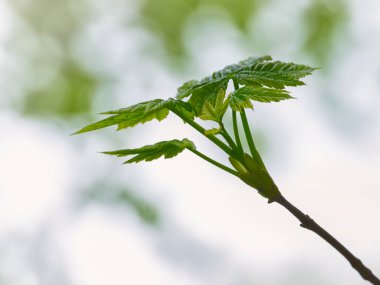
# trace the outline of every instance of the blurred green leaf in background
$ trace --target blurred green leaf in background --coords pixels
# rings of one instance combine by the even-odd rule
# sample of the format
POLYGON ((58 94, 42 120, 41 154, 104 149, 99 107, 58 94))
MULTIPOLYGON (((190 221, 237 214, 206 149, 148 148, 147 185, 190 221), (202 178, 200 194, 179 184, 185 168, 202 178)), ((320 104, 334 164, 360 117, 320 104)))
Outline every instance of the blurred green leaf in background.
POLYGON ((73 55, 73 49, 72 45, 78 32, 86 25, 87 5, 85 1, 54 1, 40 0, 26 1, 17 0, 9 2, 19 18, 13 34, 9 39, 8 48, 13 55, 17 56, 19 72, 26 73, 26 77, 21 79, 20 84, 25 86, 23 96, 25 100, 20 109, 28 115, 41 116, 49 115, 57 118, 61 116, 84 114, 89 112, 100 78, 93 73, 88 67, 84 67, 80 59, 73 55))
POLYGON ((155 35, 163 44, 168 56, 176 58, 186 58, 187 54, 185 43, 184 34, 190 18, 201 11, 207 11, 201 16, 211 19, 216 17, 226 20, 240 31, 247 34, 251 17, 255 14, 259 7, 261 0, 237 0, 233 1, 225 0, 187 0, 183 1, 171 0, 146 0, 141 9, 140 14, 140 18, 142 25, 155 35))
POLYGON ((334 50, 335 46, 339 43, 338 39, 342 37, 348 29, 347 28, 349 18, 348 3, 343 0, 313 0, 303 12, 302 18, 303 20, 305 29, 304 34, 304 42, 302 48, 305 53, 313 57, 316 62, 323 66, 329 63, 329 57, 334 50))
POLYGON ((55 77, 48 82, 47 86, 39 90, 31 91, 29 95, 26 97, 24 109, 27 114, 41 115, 68 116, 84 114, 88 113, 91 109, 92 101, 96 91, 98 79, 89 72, 82 68, 75 62, 68 61, 62 66, 55 77))
POLYGON ((103 180, 95 184, 80 194, 80 202, 85 204, 98 203, 107 207, 114 208, 115 206, 119 206, 130 209, 137 214, 137 215, 145 225, 157 227, 160 225, 161 219, 158 207, 148 199, 144 198, 137 194, 132 190, 120 185, 111 185, 107 184, 107 181, 103 180))

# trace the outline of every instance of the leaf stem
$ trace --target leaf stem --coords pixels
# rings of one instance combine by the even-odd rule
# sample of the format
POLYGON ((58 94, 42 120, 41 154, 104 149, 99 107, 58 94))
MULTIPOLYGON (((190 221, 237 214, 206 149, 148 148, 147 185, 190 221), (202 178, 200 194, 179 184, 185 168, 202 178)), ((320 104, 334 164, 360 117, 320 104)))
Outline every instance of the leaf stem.
POLYGON ((250 129, 246 115, 244 109, 240 113, 243 125, 243 127, 246 137, 251 154, 254 159, 265 168, 266 168, 264 163, 262 159, 255 146, 250 129))
POLYGON ((239 133, 237 122, 236 110, 235 112, 233 109, 232 113, 233 125, 234 134, 238 150, 241 155, 244 152, 243 149, 240 138, 239 133))
MULTIPOLYGON (((244 109, 240 112, 240 114, 241 118, 245 135, 252 157, 257 160, 258 164, 259 162, 265 169, 265 166, 255 146, 252 135, 244 109)), ((233 82, 235 90, 237 90, 239 89, 239 85, 237 81, 234 79, 233 78, 233 82)))
POLYGON ((249 148, 253 158, 254 157, 255 157, 257 153, 257 152, 253 139, 248 122, 244 109, 240 112, 240 114, 241 118, 245 135, 246 137, 249 148))
POLYGON ((198 156, 212 164, 225 171, 239 178, 238 172, 216 161, 207 156, 200 152, 195 149, 191 148, 186 148, 198 156))
POLYGON ((223 123, 218 123, 220 124, 221 132, 222 133, 220 133, 227 142, 232 149, 235 150, 233 149, 238 149, 237 145, 235 143, 225 128, 223 123))
POLYGON ((373 274, 369 268, 368 268, 355 256, 344 246, 336 239, 329 233, 315 222, 312 218, 305 214, 288 201, 279 193, 271 202, 276 202, 284 207, 292 214, 301 222, 300 226, 309 230, 315 233, 323 239, 345 257, 345 258, 351 265, 361 276, 364 279, 375 285, 380 285, 380 280, 373 274))
POLYGON ((234 89, 237 90, 239 89, 239 85, 236 79, 233 79, 234 89))
POLYGON ((171 109, 171 111, 187 123, 203 135, 205 136, 214 143, 218 146, 225 152, 230 156, 236 157, 235 156, 233 151, 231 148, 216 137, 213 135, 206 135, 206 130, 201 126, 193 120, 185 116, 176 110, 175 109, 171 109))

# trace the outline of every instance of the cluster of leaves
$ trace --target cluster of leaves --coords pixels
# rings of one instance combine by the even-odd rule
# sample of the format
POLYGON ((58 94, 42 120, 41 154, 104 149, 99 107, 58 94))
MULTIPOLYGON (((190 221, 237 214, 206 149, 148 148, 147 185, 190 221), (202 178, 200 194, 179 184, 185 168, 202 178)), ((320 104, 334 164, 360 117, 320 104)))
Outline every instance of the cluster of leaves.
POLYGON ((278 61, 272 61, 271 56, 264 56, 262 57, 251 57, 236 64, 230 65, 199 81, 193 80, 186 82, 178 89, 177 98, 182 99, 190 96, 189 102, 194 109, 196 115, 201 118, 206 115, 209 120, 210 109, 215 111, 220 116, 215 116, 211 119, 217 121, 226 110, 224 100, 227 87, 229 81, 233 80, 244 87, 237 89, 228 96, 227 100, 232 109, 240 112, 244 108, 252 108, 251 100, 262 102, 277 102, 283 100, 292 98, 284 88, 287 86, 294 86, 305 85, 300 79, 305 76, 311 74, 314 69, 308 66, 291 63, 286 63, 278 61))
POLYGON ((129 107, 102 113, 109 116, 102 120, 89 125, 78 131, 77 134, 91 131, 115 125, 119 130, 135 126, 155 119, 160 121, 166 118, 170 112, 182 118, 184 122, 195 128, 228 154, 231 163, 235 170, 221 164, 213 160, 197 150, 193 142, 187 139, 166 141, 138 148, 113 151, 104 153, 121 157, 135 155, 125 163, 145 161, 150 161, 161 157, 172 158, 187 149, 216 166, 238 177, 246 183, 255 188, 264 196, 269 199, 273 198, 278 192, 277 188, 269 174, 254 144, 245 113, 245 108, 253 108, 252 101, 263 102, 276 102, 293 98, 284 87, 291 86, 305 85, 300 79, 312 73, 316 69, 303 65, 274 61, 268 56, 251 57, 236 64, 230 65, 199 81, 195 80, 188 81, 178 88, 177 97, 166 100, 158 99, 139 103, 129 107), (230 107, 233 113, 235 142, 223 125, 223 116, 230 107), (250 150, 249 156, 242 147, 236 119, 236 113, 240 113, 244 131, 250 150), (219 124, 219 129, 206 130, 194 120, 197 119, 214 121, 219 124), (235 90, 226 95, 228 85, 232 79, 235 90), (218 135, 222 136, 225 142, 220 139, 218 135))

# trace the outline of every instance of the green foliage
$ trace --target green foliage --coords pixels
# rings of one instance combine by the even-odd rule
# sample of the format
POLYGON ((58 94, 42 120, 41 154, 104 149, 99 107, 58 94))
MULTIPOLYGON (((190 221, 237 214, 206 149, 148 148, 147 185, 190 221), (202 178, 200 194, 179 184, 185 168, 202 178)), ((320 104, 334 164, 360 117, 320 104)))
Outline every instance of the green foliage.
MULTIPOLYGON (((190 96, 189 103, 193 106, 196 115, 202 118, 202 112, 205 108, 208 109, 216 108, 224 98, 226 88, 230 80, 234 80, 242 85, 246 85, 245 89, 234 94, 235 98, 230 103, 234 110, 241 111, 242 108, 253 108, 249 100, 255 100, 261 102, 275 102, 286 99, 293 98, 288 95, 288 92, 283 90, 286 86, 297 86, 305 84, 300 79, 312 73, 315 69, 304 65, 275 61, 269 56, 263 56, 261 57, 251 57, 242 61, 237 64, 230 65, 199 81, 193 80, 187 82, 178 88, 177 93, 177 99, 183 99, 190 96)), ((210 116, 205 115, 209 119, 210 116)))
POLYGON ((207 90, 212 91, 208 96, 214 98, 216 93, 215 89, 222 89, 229 80, 234 79, 241 85, 263 86, 272 87, 278 89, 282 89, 286 86, 294 86, 305 85, 300 79, 312 73, 317 68, 312 68, 305 65, 275 61, 274 62, 270 56, 264 56, 260 57, 251 57, 236 64, 227 66, 221 70, 215 72, 210 76, 204 78, 200 81, 191 80, 185 83, 180 87, 178 88, 177 97, 179 100, 191 95, 198 91, 203 90, 207 93, 207 90))
POLYGON ((261 57, 251 57, 242 61, 237 64, 227 66, 221 70, 215 72, 210 76, 208 76, 199 81, 195 80, 191 80, 186 82, 181 86, 177 90, 177 98, 182 99, 191 95, 194 91, 201 90, 205 88, 209 88, 208 85, 212 84, 217 87, 219 83, 220 88, 226 83, 231 79, 235 79, 236 76, 241 70, 252 67, 257 63, 267 61, 273 59, 269 56, 263 56, 261 57))
POLYGON ((304 65, 300 65, 292 63, 286 63, 278 61, 266 61, 271 59, 267 59, 263 60, 255 61, 250 65, 250 60, 247 61, 247 65, 242 67, 234 74, 239 84, 247 85, 260 86, 266 86, 281 89, 285 88, 285 86, 297 86, 304 85, 304 82, 299 79, 311 74, 315 69, 304 65))
MULTIPOLYGON (((206 103, 202 106, 202 110, 198 113, 198 117, 203 120, 209 120, 214 121, 218 123, 222 122, 223 117, 228 107, 228 103, 229 101, 227 98, 225 101, 225 89, 221 89, 218 94, 215 100, 215 102, 210 101, 206 101, 206 103)), ((194 100, 195 98, 193 95, 192 99, 194 100)), ((202 97, 206 99, 207 96, 202 97)), ((198 101, 202 102, 202 99, 198 101)))
POLYGON ((241 88, 232 92, 231 91, 229 102, 230 107, 234 110, 240 112, 245 108, 254 108, 250 100, 261 102, 279 102, 279 101, 293 98, 289 94, 286 90, 261 87, 249 86, 245 86, 241 88))
POLYGON ((204 109, 208 103, 212 108, 216 108, 217 103, 223 102, 227 86, 227 81, 221 81, 217 82, 213 82, 209 84, 204 85, 203 88, 194 89, 193 93, 188 102, 193 106, 196 115, 200 117, 205 115, 207 117, 208 111, 204 109))
MULTIPOLYGON (((84 1, 68 0, 64 1, 36 0, 27 1, 19 0, 6 1, 15 17, 6 44, 9 48, 10 58, 17 59, 17 73, 12 84, 16 84, 24 94, 19 109, 28 116, 48 116, 50 120, 69 116, 88 115, 91 111, 96 91, 107 79, 97 68, 93 69, 89 64, 84 64, 83 58, 74 55, 77 53, 73 50, 73 43, 86 27, 86 15, 91 10, 84 1)), ((69 123, 66 117, 64 123, 69 123)))
POLYGON ((275 61, 269 56, 251 57, 236 64, 230 65, 199 81, 194 80, 186 82, 178 88, 177 99, 171 98, 167 100, 157 99, 140 103, 129 107, 102 113, 110 116, 105 119, 89 125, 76 132, 81 133, 95 130, 114 125, 118 125, 118 130, 130 127, 156 119, 160 121, 164 119, 172 112, 213 142, 227 154, 234 170, 210 158, 197 150, 194 144, 189 139, 165 141, 134 149, 128 149, 106 152, 105 154, 114 155, 119 157, 134 156, 124 163, 156 160, 161 157, 172 158, 187 149, 207 161, 221 169, 239 178, 247 184, 258 190, 260 194, 271 201, 279 192, 255 146, 244 109, 253 107, 251 100, 261 102, 276 102, 292 98, 284 87, 305 85, 300 79, 312 73, 315 69, 304 65, 275 61), (235 114, 233 118, 235 142, 223 125, 223 118, 228 108, 241 114, 242 124, 251 155, 246 154, 242 146, 235 114), (195 121, 195 117, 204 120, 210 120, 218 123, 219 127, 207 130, 195 121), (226 96, 226 92, 230 79, 234 82, 235 90, 226 96))
POLYGON ((114 125, 118 126, 117 130, 119 130, 127 128, 150 121, 154 119, 160 121, 164 119, 168 116, 170 110, 175 110, 188 118, 193 119, 193 114, 192 107, 188 103, 173 99, 164 100, 160 99, 157 99, 139 103, 126 108, 104 112, 101 114, 109 115, 113 115, 102 120, 89 125, 74 133, 78 134, 92 131, 114 125))
POLYGON ((194 143, 187 139, 183 139, 182 141, 177 140, 165 141, 160 142, 152 145, 148 145, 140 148, 132 149, 128 149, 106 152, 103 154, 114 155, 119 157, 123 157, 131 155, 135 155, 134 157, 126 161, 125 163, 129 163, 145 161, 151 161, 159 158, 163 155, 165 159, 171 158, 176 156, 180 153, 185 149, 195 149, 194 143))

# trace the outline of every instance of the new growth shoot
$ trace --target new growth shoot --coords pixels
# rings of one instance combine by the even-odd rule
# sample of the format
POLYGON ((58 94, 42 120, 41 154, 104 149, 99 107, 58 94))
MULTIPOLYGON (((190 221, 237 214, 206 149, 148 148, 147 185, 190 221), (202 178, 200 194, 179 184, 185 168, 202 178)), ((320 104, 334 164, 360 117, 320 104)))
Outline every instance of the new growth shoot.
POLYGON ((124 162, 129 163, 154 160, 161 157, 168 158, 175 157, 183 151, 188 150, 213 165, 230 174, 235 176, 256 190, 271 203, 275 202, 283 206, 301 222, 301 226, 314 232, 325 240, 344 256, 363 278, 374 284, 380 285, 379 279, 339 242, 307 215, 303 213, 284 198, 268 171, 256 147, 245 111, 253 108, 253 102, 277 102, 293 98, 285 87, 294 87, 304 85, 302 78, 310 74, 316 69, 305 65, 275 61, 269 56, 252 57, 226 67, 199 81, 193 80, 184 83, 178 90, 175 98, 150 100, 128 107, 102 113, 108 116, 102 120, 89 125, 74 134, 78 134, 116 125, 118 130, 129 128, 155 119, 162 122, 170 112, 179 117, 178 123, 184 122, 196 130, 222 150, 227 156, 232 165, 225 165, 216 161, 196 148, 195 144, 187 138, 160 142, 137 148, 103 152, 106 154, 130 158, 124 162), (223 120, 226 111, 232 113, 233 128, 232 132, 226 129, 223 120), (217 127, 212 129, 206 129, 195 120, 216 122, 217 127), (235 90, 227 94, 228 84, 233 84, 235 90), (242 141, 247 141, 248 149, 244 149, 242 141), (239 126, 243 132, 239 132, 239 126))

